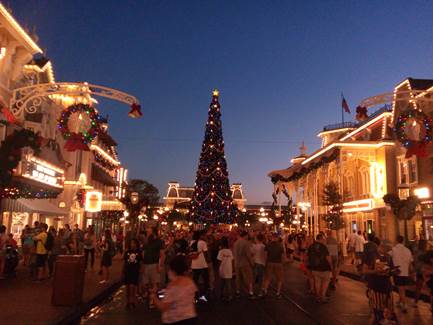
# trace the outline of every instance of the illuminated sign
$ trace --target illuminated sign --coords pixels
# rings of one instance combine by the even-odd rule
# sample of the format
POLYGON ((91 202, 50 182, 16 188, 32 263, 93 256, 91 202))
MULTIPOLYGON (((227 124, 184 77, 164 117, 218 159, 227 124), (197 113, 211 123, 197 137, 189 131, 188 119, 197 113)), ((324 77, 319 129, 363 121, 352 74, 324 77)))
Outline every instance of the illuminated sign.
POLYGON ((88 191, 87 193, 86 191, 85 211, 90 212, 97 212, 101 211, 102 207, 102 193, 98 191, 88 191))
POLYGON ((54 187, 63 188, 64 175, 64 171, 58 167, 50 164, 46 162, 35 157, 31 157, 28 161, 24 162, 23 165, 24 166, 22 176, 33 180, 42 183, 49 185, 54 187))
POLYGON ((342 208, 343 213, 358 212, 372 210, 374 207, 374 203, 373 199, 362 199, 364 200, 352 201, 344 203, 343 204, 343 210, 342 208))

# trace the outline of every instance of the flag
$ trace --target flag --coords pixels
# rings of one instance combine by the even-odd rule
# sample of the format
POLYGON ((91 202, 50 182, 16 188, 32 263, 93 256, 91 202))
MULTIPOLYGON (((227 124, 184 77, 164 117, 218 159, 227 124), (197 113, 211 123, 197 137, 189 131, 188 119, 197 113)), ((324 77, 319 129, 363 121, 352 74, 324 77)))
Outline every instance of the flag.
POLYGON ((351 113, 347 102, 342 93, 342 108, 345 112, 349 114, 351 113))

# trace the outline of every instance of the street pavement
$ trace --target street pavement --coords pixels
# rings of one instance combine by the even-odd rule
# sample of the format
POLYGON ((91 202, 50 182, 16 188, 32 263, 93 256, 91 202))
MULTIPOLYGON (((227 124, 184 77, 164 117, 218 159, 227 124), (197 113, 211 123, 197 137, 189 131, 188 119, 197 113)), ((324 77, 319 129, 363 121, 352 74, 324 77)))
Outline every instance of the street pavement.
MULTIPOLYGON (((265 299, 249 300, 245 298, 236 299, 228 304, 217 301, 213 301, 205 305, 198 305, 199 324, 240 324, 250 325, 299 324, 306 325, 311 324, 338 325, 342 324, 353 325, 369 325, 370 317, 365 284, 361 282, 341 276, 339 280, 337 290, 333 292, 329 303, 321 305, 315 302, 314 298, 306 294, 307 283, 296 262, 285 267, 285 281, 283 291, 283 299, 276 299, 272 293, 265 299)), ((82 325, 96 324, 160 324, 160 314, 156 311, 150 311, 144 304, 140 304, 134 311, 125 311, 124 288, 121 288, 109 301, 95 308, 80 321, 82 325)), ((418 308, 409 307, 407 315, 397 311, 400 324, 416 324, 423 325, 432 323, 432 319, 428 304, 420 302, 418 308)), ((395 294, 394 301, 399 300, 395 294)))

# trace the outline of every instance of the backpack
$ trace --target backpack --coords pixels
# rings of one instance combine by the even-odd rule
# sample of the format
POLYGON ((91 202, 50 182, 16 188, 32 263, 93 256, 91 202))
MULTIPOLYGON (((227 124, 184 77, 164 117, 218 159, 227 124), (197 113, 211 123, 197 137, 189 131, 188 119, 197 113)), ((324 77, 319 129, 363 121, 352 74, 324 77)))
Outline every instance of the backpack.
POLYGON ((48 231, 46 241, 44 245, 46 250, 49 251, 51 251, 54 245, 54 236, 49 232, 48 231))
POLYGON ((313 270, 321 265, 322 259, 323 259, 320 250, 320 246, 316 244, 313 244, 310 248, 308 252, 308 267, 313 270))
POLYGON ((199 257, 200 253, 198 251, 198 240, 196 240, 190 247, 189 253, 188 255, 191 260, 195 260, 199 257))

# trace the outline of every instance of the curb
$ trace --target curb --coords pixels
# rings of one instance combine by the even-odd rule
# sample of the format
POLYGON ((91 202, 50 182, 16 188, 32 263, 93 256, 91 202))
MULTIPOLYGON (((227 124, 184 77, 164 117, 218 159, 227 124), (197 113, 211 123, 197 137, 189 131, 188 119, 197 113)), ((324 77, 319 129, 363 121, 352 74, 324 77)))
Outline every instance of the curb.
POLYGON ((123 281, 119 280, 112 284, 96 296, 86 302, 82 303, 74 308, 71 312, 61 318, 50 323, 50 324, 55 325, 66 325, 75 324, 79 323, 81 317, 91 310, 93 308, 102 302, 108 297, 118 290, 122 285, 123 281))

